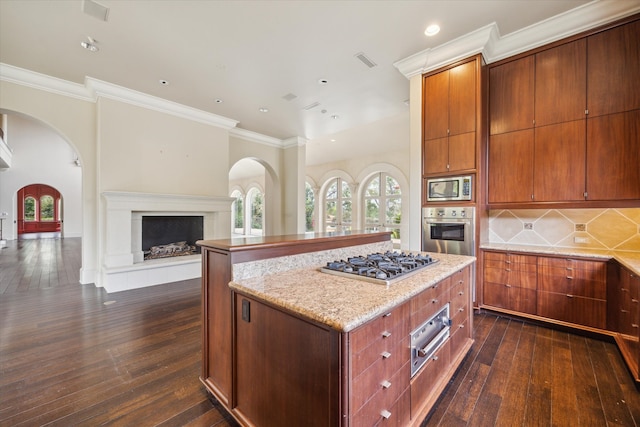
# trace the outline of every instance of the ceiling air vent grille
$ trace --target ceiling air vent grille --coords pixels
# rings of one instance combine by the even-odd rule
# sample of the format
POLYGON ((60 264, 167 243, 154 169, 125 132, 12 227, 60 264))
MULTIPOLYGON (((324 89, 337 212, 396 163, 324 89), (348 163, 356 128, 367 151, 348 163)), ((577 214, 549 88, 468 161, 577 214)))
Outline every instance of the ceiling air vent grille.
POLYGON ((368 67, 371 68, 372 68, 378 65, 374 62, 363 53, 361 52, 357 54, 354 56, 358 59, 368 67))
POLYGON ((84 13, 106 22, 109 14, 109 8, 106 7, 94 1, 90 0, 84 0, 82 3, 82 10, 84 13))
POLYGON ((313 103, 308 105, 303 108, 305 110, 310 110, 320 105, 320 103, 319 102, 315 102, 313 103))
POLYGON ((296 98, 298 96, 292 93, 288 93, 282 97, 285 100, 290 101, 296 98))

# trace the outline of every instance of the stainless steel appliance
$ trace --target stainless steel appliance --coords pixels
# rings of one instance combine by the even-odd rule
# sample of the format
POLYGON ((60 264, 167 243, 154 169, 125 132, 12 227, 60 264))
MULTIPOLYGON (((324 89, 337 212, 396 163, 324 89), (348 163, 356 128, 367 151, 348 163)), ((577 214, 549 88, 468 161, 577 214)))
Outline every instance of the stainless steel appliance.
POLYGON ((450 335, 451 320, 450 317, 450 304, 448 303, 439 310, 439 311, 426 321, 415 329, 411 334, 411 377, 413 377, 420 369, 433 355, 437 351, 450 335))
POLYGON ((441 253, 467 255, 475 255, 475 207, 425 207, 423 210, 423 251, 441 253))
POLYGON ((378 284, 388 285, 397 281, 408 277, 426 267, 436 264, 439 261, 426 254, 415 254, 387 251, 389 252, 370 254, 366 256, 358 256, 350 257, 345 260, 335 261, 327 263, 326 267, 321 267, 320 271, 331 274, 343 276, 378 284))
POLYGON ((428 179, 426 188, 427 194, 427 201, 433 202, 448 201, 468 201, 472 200, 473 191, 472 182, 472 176, 468 175, 469 176, 462 176, 438 178, 428 179))

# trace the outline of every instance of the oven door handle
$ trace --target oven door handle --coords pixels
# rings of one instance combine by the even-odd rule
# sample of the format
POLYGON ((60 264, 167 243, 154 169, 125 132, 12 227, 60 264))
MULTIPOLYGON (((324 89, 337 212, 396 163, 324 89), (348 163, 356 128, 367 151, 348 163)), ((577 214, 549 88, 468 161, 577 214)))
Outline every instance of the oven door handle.
POLYGON ((436 336, 435 338, 430 341, 423 347, 417 349, 417 354, 421 357, 430 357, 434 352, 436 347, 440 345, 448 335, 451 321, 448 317, 443 317, 443 323, 445 326, 436 336))

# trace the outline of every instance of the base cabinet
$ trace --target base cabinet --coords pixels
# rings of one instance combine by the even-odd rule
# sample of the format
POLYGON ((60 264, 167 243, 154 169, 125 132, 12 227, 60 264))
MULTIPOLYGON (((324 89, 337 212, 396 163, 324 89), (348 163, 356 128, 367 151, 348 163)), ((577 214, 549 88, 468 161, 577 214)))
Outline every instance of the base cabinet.
POLYGON ((626 362, 635 379, 640 382, 640 277, 617 263, 609 263, 610 271, 607 278, 613 282, 609 284, 609 294, 610 298, 608 323, 610 328, 616 332, 615 339, 626 362))
POLYGON ((326 326, 309 321, 283 309, 269 305, 241 293, 233 292, 234 308, 234 373, 232 414, 245 425, 269 427, 287 425, 322 426, 420 426, 472 344, 471 267, 466 267, 414 297, 347 333, 341 333, 326 326), (424 322, 447 302, 450 306, 451 326, 450 337, 411 379, 411 363, 410 334, 414 327, 424 322))

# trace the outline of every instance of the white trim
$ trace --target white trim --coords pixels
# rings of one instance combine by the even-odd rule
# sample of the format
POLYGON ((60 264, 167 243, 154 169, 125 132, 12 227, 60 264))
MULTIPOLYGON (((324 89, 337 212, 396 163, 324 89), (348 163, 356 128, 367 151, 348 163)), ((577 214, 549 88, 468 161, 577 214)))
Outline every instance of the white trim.
POLYGON ((230 130, 230 135, 249 142, 253 142, 273 147, 282 148, 283 146, 283 141, 279 139, 244 129, 238 128, 234 128, 230 130))

